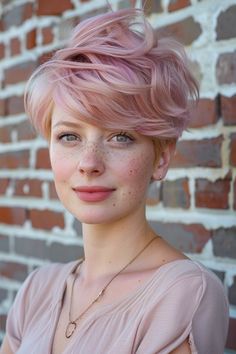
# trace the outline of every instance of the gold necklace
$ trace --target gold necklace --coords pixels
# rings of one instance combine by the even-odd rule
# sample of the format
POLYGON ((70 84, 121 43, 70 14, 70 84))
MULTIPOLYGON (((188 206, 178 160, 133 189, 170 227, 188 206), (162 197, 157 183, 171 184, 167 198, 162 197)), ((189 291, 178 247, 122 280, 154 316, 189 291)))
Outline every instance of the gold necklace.
MULTIPOLYGON (((105 291, 114 279, 127 268, 130 264, 136 260, 139 256, 157 237, 156 236, 150 240, 130 261, 117 273, 114 275, 102 289, 98 294, 97 296, 87 307, 77 318, 73 320, 71 316, 72 305, 73 293, 75 282, 77 275, 75 275, 72 285, 69 313, 69 321, 66 327, 66 329, 65 334, 66 338, 70 338, 73 334, 75 331, 77 327, 77 323, 82 317, 93 305, 96 302, 104 295, 105 291)), ((81 265, 84 260, 79 264, 81 265)))

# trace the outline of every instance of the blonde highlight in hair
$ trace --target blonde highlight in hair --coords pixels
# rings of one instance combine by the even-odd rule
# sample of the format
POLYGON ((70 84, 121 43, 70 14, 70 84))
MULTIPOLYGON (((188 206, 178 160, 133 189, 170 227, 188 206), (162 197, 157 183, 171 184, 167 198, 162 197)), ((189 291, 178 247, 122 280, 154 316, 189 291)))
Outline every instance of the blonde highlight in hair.
POLYGON ((188 67, 188 62, 183 46, 169 38, 158 39, 155 31, 144 17, 142 11, 137 9, 125 9, 97 16, 86 20, 76 26, 66 47, 57 51, 52 58, 37 69, 30 79, 26 88, 25 99, 25 107, 28 115, 36 129, 44 136, 48 136, 49 123, 53 105, 58 105, 67 114, 90 123, 109 129, 117 129, 134 130, 144 135, 161 139, 178 139, 189 123, 189 98, 193 99, 198 96, 198 89, 197 84, 188 67))

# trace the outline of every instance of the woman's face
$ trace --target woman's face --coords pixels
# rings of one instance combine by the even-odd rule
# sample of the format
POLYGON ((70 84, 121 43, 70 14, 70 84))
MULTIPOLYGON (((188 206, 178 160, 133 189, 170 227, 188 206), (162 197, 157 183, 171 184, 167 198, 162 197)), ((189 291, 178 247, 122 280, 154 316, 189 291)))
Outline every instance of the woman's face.
POLYGON ((50 146, 50 157, 58 196, 66 208, 82 223, 97 224, 113 222, 137 213, 144 215, 146 194, 153 174, 155 157, 154 145, 151 139, 134 132, 125 132, 121 130, 107 130, 67 116, 61 109, 55 107, 53 112, 52 119, 50 146))

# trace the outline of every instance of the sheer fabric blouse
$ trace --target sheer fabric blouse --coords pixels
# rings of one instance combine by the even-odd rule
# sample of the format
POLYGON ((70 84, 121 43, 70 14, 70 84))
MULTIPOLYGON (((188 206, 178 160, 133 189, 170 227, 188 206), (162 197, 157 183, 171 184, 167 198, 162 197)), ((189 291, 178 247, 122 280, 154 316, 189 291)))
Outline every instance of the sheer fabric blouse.
MULTIPOLYGON (((228 304, 222 285, 216 276, 198 263, 190 260, 177 260, 164 265, 157 269, 149 280, 138 289, 121 300, 112 304, 102 306, 91 312, 76 331, 69 345, 62 354, 167 354, 176 348, 185 340, 189 338, 192 354, 223 354, 228 325, 228 304)), ((30 274, 19 291, 7 318, 7 335, 12 351, 18 354, 50 354, 57 322, 60 314, 63 296, 68 276, 73 273, 79 262, 72 262, 67 264, 53 264, 41 267, 30 274)))

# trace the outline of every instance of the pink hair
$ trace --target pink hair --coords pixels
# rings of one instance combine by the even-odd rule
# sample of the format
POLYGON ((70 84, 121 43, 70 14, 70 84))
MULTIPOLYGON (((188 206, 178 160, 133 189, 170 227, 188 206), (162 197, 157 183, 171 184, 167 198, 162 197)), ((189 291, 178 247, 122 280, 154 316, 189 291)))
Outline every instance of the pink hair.
POLYGON ((187 126, 189 119, 189 98, 196 98, 198 94, 197 84, 189 70, 186 56, 183 46, 170 38, 158 39, 154 30, 144 17, 141 10, 133 9, 125 9, 97 16, 86 20, 76 26, 66 48, 57 51, 52 59, 40 66, 31 77, 26 88, 25 101, 26 111, 36 129, 44 136, 49 136, 53 104, 60 105, 65 112, 77 118, 108 129, 134 130, 144 135, 165 139, 177 139, 187 126))

